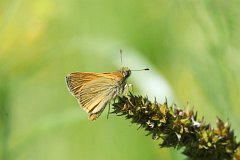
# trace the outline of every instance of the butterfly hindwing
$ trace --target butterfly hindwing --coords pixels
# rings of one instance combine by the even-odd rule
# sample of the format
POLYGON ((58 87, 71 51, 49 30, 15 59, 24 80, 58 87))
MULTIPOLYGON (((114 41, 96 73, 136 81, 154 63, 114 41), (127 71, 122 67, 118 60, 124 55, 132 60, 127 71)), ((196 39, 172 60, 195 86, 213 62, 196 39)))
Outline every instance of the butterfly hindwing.
POLYGON ((78 96, 77 96, 80 103, 87 112, 91 112, 93 113, 98 111, 95 107, 100 104, 100 102, 104 101, 108 101, 113 98, 116 94, 118 88, 118 84, 114 80, 102 77, 99 78, 86 83, 81 89, 78 96))

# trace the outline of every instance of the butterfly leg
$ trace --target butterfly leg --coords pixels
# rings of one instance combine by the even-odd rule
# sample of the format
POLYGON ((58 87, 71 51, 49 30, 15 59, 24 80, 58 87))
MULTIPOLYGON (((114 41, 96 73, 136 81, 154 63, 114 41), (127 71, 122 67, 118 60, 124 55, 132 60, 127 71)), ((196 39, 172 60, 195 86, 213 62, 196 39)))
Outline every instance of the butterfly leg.
POLYGON ((133 85, 131 84, 127 84, 124 86, 124 90, 123 94, 127 95, 128 92, 133 92, 133 85))
POLYGON ((128 84, 129 91, 132 92, 133 92, 133 85, 132 84, 128 84))
POLYGON ((107 116, 107 120, 109 118, 110 110, 110 106, 111 104, 109 102, 109 106, 107 116))

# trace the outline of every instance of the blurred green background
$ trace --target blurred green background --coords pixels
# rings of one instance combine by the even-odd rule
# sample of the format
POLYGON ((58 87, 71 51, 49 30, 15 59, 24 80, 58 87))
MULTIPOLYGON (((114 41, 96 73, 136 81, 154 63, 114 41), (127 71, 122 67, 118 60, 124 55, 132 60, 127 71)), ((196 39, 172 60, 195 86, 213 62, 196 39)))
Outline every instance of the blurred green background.
MULTIPOLYGON (((87 119, 87 115, 78 105, 76 101, 67 90, 65 83, 65 76, 69 73, 75 71, 93 71, 98 72, 119 70, 120 64, 119 48, 124 50, 123 59, 125 65, 132 66, 126 62, 134 49, 134 56, 144 58, 143 64, 138 64, 138 68, 151 66, 159 76, 164 77, 170 86, 172 96, 167 97, 183 108, 187 103, 197 111, 200 117, 204 116, 213 126, 217 116, 231 124, 238 138, 240 134, 240 91, 240 17, 240 1, 236 0, 229 1, 205 0, 155 0, 151 1, 141 0, 136 1, 130 0, 115 1, 107 0, 57 0, 1 0, 0 5, 0 160, 54 160, 80 160, 129 160, 164 159, 169 160, 184 159, 180 152, 173 149, 160 149, 157 142, 145 136, 146 132, 137 130, 137 126, 132 125, 122 117, 111 115, 109 119, 106 118, 106 112, 95 122, 91 122, 87 119)), ((134 74, 129 78, 136 89, 141 87, 132 78, 134 74)), ((152 95, 164 99, 165 95, 152 95)), ((140 76, 144 76, 146 72, 140 72, 140 76)), ((151 82, 145 81, 145 87, 151 82)), ((151 69, 148 74, 152 74, 151 69)))

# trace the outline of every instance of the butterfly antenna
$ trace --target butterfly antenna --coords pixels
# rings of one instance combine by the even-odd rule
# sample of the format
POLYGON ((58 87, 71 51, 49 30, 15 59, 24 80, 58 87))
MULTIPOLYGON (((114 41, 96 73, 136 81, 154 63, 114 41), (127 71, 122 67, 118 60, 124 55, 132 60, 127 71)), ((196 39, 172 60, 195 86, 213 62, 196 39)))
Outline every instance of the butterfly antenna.
POLYGON ((122 49, 120 49, 120 54, 121 62, 121 66, 123 66, 122 57, 122 49))
POLYGON ((133 70, 130 71, 140 71, 149 70, 149 68, 145 68, 145 69, 133 70))

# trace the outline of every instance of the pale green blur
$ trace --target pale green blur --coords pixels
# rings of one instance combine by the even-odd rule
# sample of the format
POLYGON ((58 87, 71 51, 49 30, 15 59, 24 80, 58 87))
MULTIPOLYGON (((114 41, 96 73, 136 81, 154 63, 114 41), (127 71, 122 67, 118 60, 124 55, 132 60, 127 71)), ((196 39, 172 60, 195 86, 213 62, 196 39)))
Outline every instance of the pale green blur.
POLYGON ((178 105, 183 108, 188 105, 198 111, 199 117, 204 116, 213 126, 217 116, 224 120, 229 120, 239 139, 240 135, 240 114, 240 44, 240 1, 186 0, 155 0, 151 1, 141 0, 136 1, 130 0, 113 1, 109 0, 52 0, 11 0, 1 0, 0 5, 0 160, 148 160, 146 159, 157 160, 161 159, 168 160, 184 159, 180 152, 173 149, 160 149, 157 141, 153 141, 150 136, 146 137, 143 130, 137 130, 137 126, 131 124, 122 117, 111 115, 109 119, 106 118, 106 112, 95 122, 90 122, 87 115, 78 105, 76 101, 67 90, 65 83, 65 76, 70 72, 77 71, 93 71, 100 72, 115 71, 118 67, 115 62, 117 58, 120 62, 119 49, 123 49, 124 59, 128 57, 128 47, 136 50, 158 70, 170 83, 178 105), (103 56, 107 53, 115 56, 103 56))

